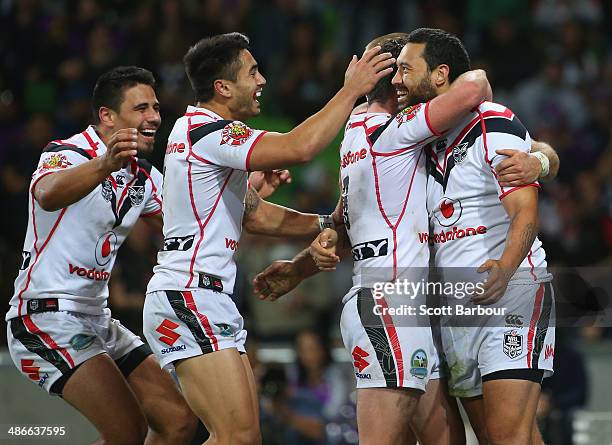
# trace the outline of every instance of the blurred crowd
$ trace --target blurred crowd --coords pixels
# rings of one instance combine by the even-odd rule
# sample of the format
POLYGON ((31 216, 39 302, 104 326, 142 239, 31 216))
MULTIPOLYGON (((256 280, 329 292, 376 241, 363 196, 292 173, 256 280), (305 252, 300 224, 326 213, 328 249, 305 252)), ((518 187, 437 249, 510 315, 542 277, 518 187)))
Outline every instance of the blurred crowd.
MULTIPOLYGON (((177 0, 153 1, 113 0, 4 0, 0 4, 0 188, 5 215, 0 224, 0 291, 8 302, 18 266, 27 220, 28 184, 42 148, 52 139, 64 138, 81 131, 91 121, 90 96, 96 77, 119 63, 148 67, 156 76, 163 120, 152 162, 161 169, 165 139, 174 121, 193 100, 181 60, 189 46, 204 36, 239 30, 251 37, 253 52, 267 81, 262 98, 263 113, 251 125, 285 131, 320 108, 341 85, 348 60, 376 36, 395 31, 409 31, 421 26, 438 27, 458 34, 466 44, 474 66, 486 69, 493 88, 495 100, 512 108, 536 139, 547 141, 558 151, 562 164, 558 180, 544 186, 540 194, 541 236, 551 266, 611 266, 612 258, 612 2, 600 0, 401 0, 388 7, 375 0, 177 0)), ((308 243, 288 244, 281 240, 245 237, 239 256, 241 283, 237 292, 253 337, 262 342, 292 342, 301 331, 297 344, 314 350, 323 337, 333 346, 341 345, 338 335, 339 303, 350 282, 350 265, 342 265, 336 274, 317 277, 276 304, 261 302, 251 296, 249 280, 273 259, 288 258, 308 243)), ((277 440, 281 443, 322 443, 313 409, 328 404, 332 395, 319 390, 321 376, 308 376, 308 369, 298 364, 296 369, 261 372, 269 410, 296 421, 290 434, 305 434, 302 442, 277 440), (287 413, 278 396, 302 399, 303 413, 287 413), (303 385, 312 390, 307 397, 299 390, 303 385), (266 381, 276 381, 274 392, 266 381)), ((138 225, 120 252, 111 283, 111 306, 116 316, 139 332, 144 292, 162 237, 143 223, 138 225)), ((305 211, 330 213, 337 201, 337 142, 309 165, 294 170, 294 183, 278 191, 273 200, 305 211)), ((583 336, 592 340, 609 334, 603 329, 584 329, 583 336)))

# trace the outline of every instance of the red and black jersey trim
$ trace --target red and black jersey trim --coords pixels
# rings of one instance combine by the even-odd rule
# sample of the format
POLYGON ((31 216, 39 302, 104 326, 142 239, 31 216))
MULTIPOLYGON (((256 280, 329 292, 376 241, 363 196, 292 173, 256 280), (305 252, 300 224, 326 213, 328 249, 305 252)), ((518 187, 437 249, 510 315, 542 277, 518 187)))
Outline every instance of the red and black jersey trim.
POLYGON ((531 358, 531 369, 540 369, 538 364, 541 353, 544 348, 545 339, 550 324, 551 314, 553 306, 553 298, 552 283, 544 283, 544 295, 542 305, 542 309, 536 325, 536 331, 533 340, 533 348, 531 358))
MULTIPOLYGON (((452 152, 455 146, 467 144, 467 150, 471 150, 477 139, 483 135, 483 126, 479 124, 479 118, 469 123, 473 126, 464 136, 459 139, 454 141, 445 151, 446 163, 446 167, 443 174, 436 167, 436 161, 439 155, 435 152, 434 144, 430 144, 426 149, 426 166, 428 175, 432 176, 436 181, 442 185, 445 192, 450 174, 455 165, 455 161, 452 152)), ((510 119, 500 116, 484 117, 486 134, 495 133, 511 134, 526 141, 527 134, 527 130, 518 118, 514 114, 510 119)))
POLYGON ((398 387, 398 372, 396 364, 394 360, 394 353, 388 338, 382 318, 376 315, 374 310, 375 300, 369 289, 361 289, 357 296, 357 309, 361 323, 369 339, 376 354, 377 360, 385 378, 386 386, 390 388, 394 388, 398 387))
POLYGON ((166 295, 171 306, 179 320, 183 322, 188 327, 197 343, 200 347, 203 354, 212 353, 214 349, 211 341, 205 334, 198 321, 197 315, 187 307, 182 294, 178 291, 165 291, 166 295))
POLYGON ((63 374, 70 373, 72 368, 60 354, 57 350, 52 349, 44 343, 42 339, 38 336, 29 332, 26 327, 21 316, 9 320, 11 331, 15 339, 21 342, 27 350, 41 357, 42 359, 56 367, 63 374))
POLYGON ((376 129, 369 137, 372 146, 373 146, 377 140, 385 130, 394 120, 394 118, 390 118, 385 124, 383 124, 377 128, 376 129))
MULTIPOLYGON (((150 178, 151 171, 153 166, 149 161, 142 159, 137 159, 138 170, 135 178, 125 189, 124 194, 131 187, 146 187, 146 180, 150 178)), ((132 207, 132 203, 131 199, 123 199, 120 209, 117 209, 117 196, 113 188, 110 202, 115 218, 115 223, 112 228, 115 228, 121 225, 123 219, 132 207)))
POLYGON ((189 136, 192 146, 196 144, 200 140, 206 136, 216 131, 223 129, 227 125, 234 121, 228 120, 221 120, 198 126, 193 128, 189 130, 189 136))
POLYGON ((90 160, 94 158, 85 150, 79 147, 72 145, 49 143, 43 150, 44 153, 52 152, 69 151, 73 151, 90 160))

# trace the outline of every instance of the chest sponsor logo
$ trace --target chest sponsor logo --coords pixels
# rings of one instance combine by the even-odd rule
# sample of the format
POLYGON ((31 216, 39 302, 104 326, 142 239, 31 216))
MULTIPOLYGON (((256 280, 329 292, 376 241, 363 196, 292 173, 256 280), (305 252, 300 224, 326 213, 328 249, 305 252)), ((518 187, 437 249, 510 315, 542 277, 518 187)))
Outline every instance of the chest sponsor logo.
POLYGON ((182 237, 169 237, 164 239, 164 244, 162 250, 165 251, 187 251, 192 247, 195 235, 189 235, 182 237))
POLYGON ((434 213, 434 214, 440 225, 444 227, 448 227, 452 226, 457 223, 462 215, 463 208, 460 200, 456 199, 452 199, 444 197, 439 204, 439 211, 434 213))
POLYGON ((69 263, 69 267, 68 269, 70 275, 76 275, 80 277, 89 279, 95 281, 107 281, 110 277, 110 273, 102 269, 98 271, 96 268, 88 269, 69 263))
POLYGON ((503 351, 509 358, 513 359, 521 355, 523 350, 523 336, 515 330, 511 331, 506 331, 504 334, 503 351))
POLYGON ((104 266, 110 262, 114 255, 117 249, 117 235, 112 231, 108 231, 99 237, 96 246, 95 251, 95 255, 96 263, 100 266, 104 266))
POLYGON ((253 134, 253 130, 243 123, 244 122, 234 121, 223 128, 222 132, 221 145, 227 144, 228 145, 236 146, 244 144, 253 134))
POLYGON ((70 339, 70 343, 74 350, 82 350, 86 349, 91 346, 91 345, 97 337, 94 335, 80 334, 76 334, 70 339))
POLYGON ((416 117, 417 113, 423 104, 419 104, 412 106, 406 108, 398 113, 395 118, 398 123, 398 127, 404 123, 408 122, 416 117))
POLYGON ((482 225, 475 228, 474 227, 460 228, 455 226, 445 231, 435 232, 431 235, 426 232, 421 232, 418 234, 420 243, 438 244, 459 239, 466 237, 479 235, 487 233, 487 227, 482 225))
POLYGON ((168 143, 166 149, 166 154, 170 154, 177 153, 181 154, 184 153, 185 149, 185 144, 181 142, 182 143, 173 142, 175 143, 168 143))
POLYGON ((138 186, 134 185, 128 187, 128 196, 133 207, 139 206, 143 203, 144 199, 145 190, 144 186, 138 186))
POLYGON ((20 270, 24 270, 28 268, 29 265, 31 260, 31 252, 27 251, 22 251, 22 261, 20 266, 20 270))
POLYGON ((354 261, 359 261, 375 257, 386 256, 388 253, 388 239, 380 239, 378 240, 369 241, 355 245, 352 249, 352 255, 354 261))
POLYGON ((233 251, 236 251, 239 245, 239 244, 237 241, 226 237, 225 240, 225 247, 233 251))
POLYGON ((345 168, 352 164, 356 163, 361 160, 365 159, 367 155, 367 151, 364 147, 362 149, 353 153, 350 149, 346 154, 343 155, 341 162, 341 168, 345 168))

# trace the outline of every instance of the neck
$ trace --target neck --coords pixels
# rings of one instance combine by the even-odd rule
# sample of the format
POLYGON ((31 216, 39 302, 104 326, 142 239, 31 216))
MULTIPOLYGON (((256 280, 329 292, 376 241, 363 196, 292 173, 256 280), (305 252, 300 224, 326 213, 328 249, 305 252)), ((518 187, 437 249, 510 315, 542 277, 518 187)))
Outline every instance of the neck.
POLYGON ((436 87, 436 94, 439 95, 443 94, 444 93, 450 89, 450 84, 449 82, 445 82, 441 87, 436 87))
POLYGON ((379 101, 375 101, 368 104, 367 112, 372 113, 385 113, 392 114, 396 113, 397 109, 397 99, 394 97, 392 97, 383 102, 379 101))
POLYGON ((93 126, 96 132, 104 144, 104 145, 108 147, 109 142, 111 138, 114 133, 114 131, 112 128, 106 127, 100 124, 97 124, 93 126))
POLYGON ((211 100, 206 102, 202 102, 198 101, 196 104, 197 107, 205 108, 217 114, 223 118, 229 120, 238 120, 233 114, 230 109, 226 104, 218 102, 214 99, 211 100))

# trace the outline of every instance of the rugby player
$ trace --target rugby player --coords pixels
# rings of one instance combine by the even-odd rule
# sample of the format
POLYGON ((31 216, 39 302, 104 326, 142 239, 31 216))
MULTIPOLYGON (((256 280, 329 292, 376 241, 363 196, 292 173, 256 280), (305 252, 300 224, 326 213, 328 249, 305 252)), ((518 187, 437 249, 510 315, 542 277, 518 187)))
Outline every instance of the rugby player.
POLYGON ((251 232, 287 236, 315 235, 323 226, 331 224, 330 217, 305 214, 264 202, 247 183, 247 172, 251 170, 270 170, 308 161, 331 142, 349 115, 357 99, 370 90, 380 78, 390 73, 395 60, 387 53, 379 54, 379 46, 366 51, 361 59, 354 56, 345 74, 345 84, 323 109, 286 134, 273 133, 250 128, 243 121, 260 113, 259 97, 266 82, 249 48, 248 38, 237 32, 201 40, 189 50, 184 59, 187 73, 195 94, 196 106, 189 106, 185 115, 177 120, 169 137, 165 161, 164 202, 164 244, 147 291, 144 312, 144 328, 147 339, 163 366, 174 367, 188 403, 210 432, 209 444, 256 444, 261 442, 256 391, 252 370, 244 353, 245 332, 242 318, 231 298, 234 285, 236 267, 233 257, 239 243, 242 227, 251 232))
POLYGON ((30 185, 29 220, 22 254, 23 258, 6 318, 9 350, 14 363, 24 376, 51 394, 58 395, 84 415, 99 431, 104 444, 188 444, 195 431, 196 419, 170 376, 161 370, 150 350, 138 337, 113 318, 107 306, 109 277, 119 248, 139 217, 161 228, 161 201, 162 175, 150 163, 138 156, 152 152, 156 133, 161 122, 153 75, 145 69, 136 67, 117 67, 99 77, 93 92, 94 125, 67 139, 51 141, 44 149, 30 185))

